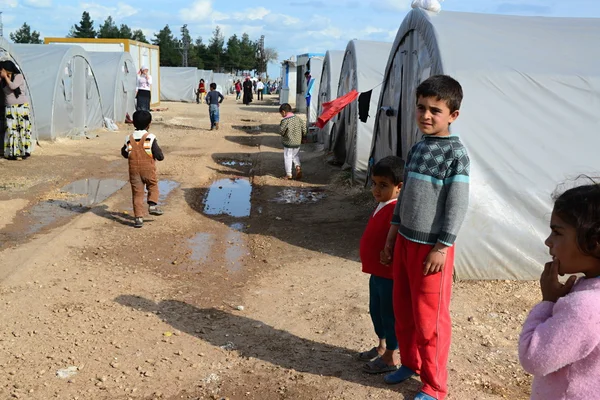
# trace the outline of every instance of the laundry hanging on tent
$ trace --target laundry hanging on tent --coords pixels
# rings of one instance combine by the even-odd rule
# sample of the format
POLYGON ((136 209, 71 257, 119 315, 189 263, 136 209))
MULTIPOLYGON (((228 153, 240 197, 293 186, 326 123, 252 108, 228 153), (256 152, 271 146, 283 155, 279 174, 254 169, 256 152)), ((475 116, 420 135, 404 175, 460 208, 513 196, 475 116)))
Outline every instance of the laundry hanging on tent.
POLYGON ((369 90, 369 91, 361 93, 358 99, 358 108, 359 118, 361 122, 366 123, 368 119, 369 115, 369 111, 371 98, 373 90, 369 90))
POLYGON ((327 123, 329 121, 340 112, 349 104, 355 100, 359 95, 358 91, 353 90, 338 98, 328 102, 322 104, 323 110, 322 114, 317 118, 316 126, 321 130, 327 123))

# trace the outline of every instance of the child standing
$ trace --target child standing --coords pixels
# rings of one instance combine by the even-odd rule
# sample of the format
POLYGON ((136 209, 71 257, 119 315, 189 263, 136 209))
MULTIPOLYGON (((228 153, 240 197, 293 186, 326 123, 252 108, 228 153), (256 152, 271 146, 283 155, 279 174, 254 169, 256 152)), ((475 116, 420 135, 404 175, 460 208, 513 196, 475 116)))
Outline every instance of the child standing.
POLYGON ((204 97, 206 92, 204 79, 200 79, 198 88, 196 92, 196 100, 197 104, 204 101, 204 97))
POLYGON ((447 394, 447 364, 451 339, 450 303, 454 260, 454 243, 467 211, 469 191, 469 160, 466 149, 457 136, 450 136, 449 125, 457 119, 462 98, 462 89, 459 83, 449 76, 439 75, 428 78, 417 87, 416 123, 425 137, 410 149, 406 162, 404 185, 397 203, 382 260, 389 263, 393 255, 394 294, 393 299, 396 322, 396 331, 402 364, 401 368, 385 377, 385 382, 391 384, 400 383, 415 375, 420 375, 423 387, 414 399, 421 400, 443 400, 447 394))
POLYGON ((206 102, 209 106, 209 113, 211 124, 211 130, 215 129, 218 130, 219 128, 219 118, 220 120, 219 106, 225 98, 221 93, 216 90, 217 88, 216 83, 211 83, 209 92, 206 96, 206 102))
POLYGON ((279 132, 282 137, 282 142, 284 149, 284 163, 286 174, 285 179, 293 179, 292 174, 292 169, 295 163, 296 180, 302 179, 302 174, 299 156, 300 146, 307 133, 306 123, 300 118, 292 113, 292 109, 289 103, 285 103, 280 106, 279 111, 283 119, 280 123, 280 130, 279 132))
POLYGON ((132 195, 136 229, 143 227, 144 204, 144 192, 146 187, 148 194, 147 202, 149 206, 148 210, 151 215, 162 215, 163 211, 158 206, 159 191, 156 170, 155 160, 162 161, 164 158, 162 151, 158 144, 155 136, 147 131, 152 121, 152 116, 150 112, 144 110, 140 110, 133 113, 133 123, 136 130, 130 135, 125 138, 125 144, 121 150, 122 156, 128 159, 129 169, 129 178, 132 190, 132 195))
POLYGON ((600 391, 600 203, 600 184, 590 184, 568 190, 556 199, 550 222, 551 233, 545 242, 553 261, 546 264, 540 279, 542 302, 535 306, 525 321, 519 342, 519 357, 523 368, 534 376, 531 400, 593 399, 598 398, 600 391), (585 276, 578 279, 571 275, 564 285, 559 282, 558 275, 579 273, 585 276))
POLYGON ((380 263, 380 255, 384 248, 391 223, 393 213, 402 185, 404 170, 404 163, 399 157, 390 156, 382 159, 374 165, 371 178, 372 185, 371 190, 375 199, 379 204, 371 216, 360 242, 360 255, 363 272, 371 274, 369 282, 369 309, 374 328, 379 340, 378 346, 359 354, 359 358, 370 361, 362 367, 364 371, 371 374, 383 373, 397 370, 399 362, 398 345, 395 334, 395 322, 392 297, 393 281, 391 268, 380 263))

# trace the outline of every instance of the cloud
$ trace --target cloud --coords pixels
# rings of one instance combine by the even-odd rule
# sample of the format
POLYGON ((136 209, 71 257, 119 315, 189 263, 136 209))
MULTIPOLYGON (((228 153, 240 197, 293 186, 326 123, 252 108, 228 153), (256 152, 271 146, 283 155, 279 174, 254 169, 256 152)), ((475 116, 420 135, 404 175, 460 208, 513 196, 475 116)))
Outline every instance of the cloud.
POLYGON ((202 21, 210 18, 213 12, 212 4, 212 0, 196 0, 190 8, 184 8, 180 10, 180 17, 185 20, 194 21, 202 21))
POLYGON ((308 7, 321 8, 325 8, 328 6, 322 1, 296 1, 290 3, 290 6, 297 7, 308 7))
POLYGON ((515 3, 501 3, 497 8, 497 12, 500 13, 513 14, 511 13, 520 14, 549 15, 553 13, 553 7, 546 5, 529 4, 515 3))
POLYGON ((411 0, 375 0, 371 1, 371 5, 375 10, 380 11, 384 11, 401 12, 408 11, 410 8, 411 0))
POLYGON ((100 19, 105 20, 108 16, 112 16, 114 20, 130 17, 138 13, 138 9, 130 5, 125 3, 120 2, 115 6, 111 7, 102 5, 95 3, 81 3, 80 8, 89 12, 91 17, 93 18, 95 22, 100 22, 95 19, 100 19))
POLYGON ((52 0, 24 0, 24 5, 29 7, 36 8, 48 8, 52 6, 52 0))
POLYGON ((19 5, 19 1, 17 0, 0 0, 0 7, 3 8, 7 7, 8 8, 15 8, 19 5))

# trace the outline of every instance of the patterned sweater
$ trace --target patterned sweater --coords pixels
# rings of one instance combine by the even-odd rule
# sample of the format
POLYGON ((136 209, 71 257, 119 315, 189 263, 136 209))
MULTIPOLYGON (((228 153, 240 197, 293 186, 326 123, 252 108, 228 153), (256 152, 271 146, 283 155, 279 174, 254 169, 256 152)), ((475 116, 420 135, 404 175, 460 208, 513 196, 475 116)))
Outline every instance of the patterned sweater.
POLYGON ((448 246, 453 246, 463 221, 468 207, 470 161, 466 149, 457 136, 440 137, 429 137, 425 136, 423 140, 415 144, 409 152, 407 159, 403 187, 396 206, 392 220, 392 224, 399 225, 398 232, 409 240, 418 243, 435 245, 438 241, 448 246))
POLYGON ((280 124, 280 130, 279 132, 282 137, 282 143, 284 147, 291 148, 296 148, 300 147, 302 140, 307 134, 307 128, 305 123, 302 119, 292 113, 288 113, 282 120, 280 124))

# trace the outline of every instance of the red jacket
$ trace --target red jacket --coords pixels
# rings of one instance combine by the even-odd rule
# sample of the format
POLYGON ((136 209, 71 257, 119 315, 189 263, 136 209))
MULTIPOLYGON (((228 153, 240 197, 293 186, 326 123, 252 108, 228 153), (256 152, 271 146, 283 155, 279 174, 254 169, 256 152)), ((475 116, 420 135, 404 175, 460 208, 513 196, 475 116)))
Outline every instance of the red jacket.
POLYGON ((369 221, 360 241, 360 256, 362 264, 362 271, 383 278, 392 279, 392 265, 386 266, 380 263, 380 252, 384 249, 388 233, 390 229, 392 217, 396 203, 396 199, 385 206, 375 215, 370 217, 369 221))

